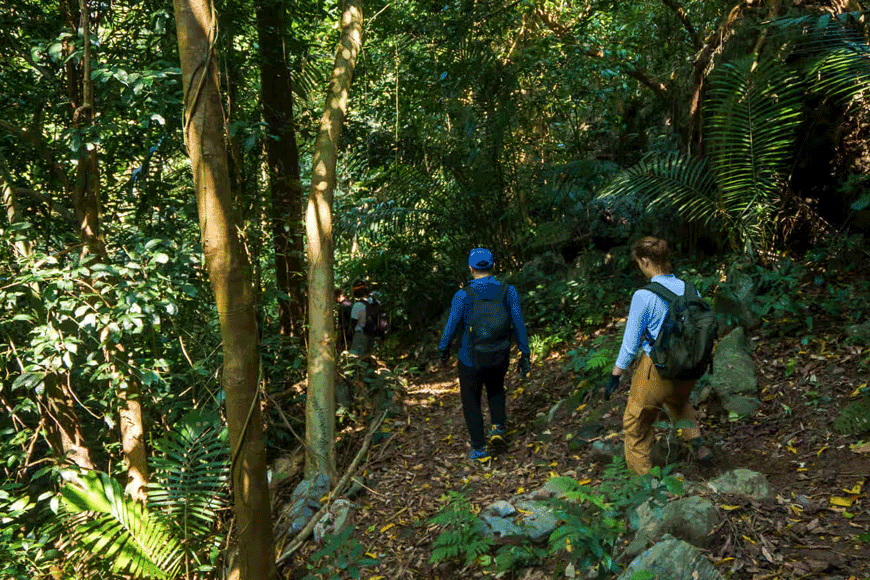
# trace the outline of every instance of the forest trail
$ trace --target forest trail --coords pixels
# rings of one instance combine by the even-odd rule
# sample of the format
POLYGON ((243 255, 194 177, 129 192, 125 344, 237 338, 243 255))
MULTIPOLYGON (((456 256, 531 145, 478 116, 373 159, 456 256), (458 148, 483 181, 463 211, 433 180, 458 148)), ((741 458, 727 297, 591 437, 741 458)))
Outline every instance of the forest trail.
MULTIPOLYGON (((774 491, 773 500, 753 501, 722 497, 713 499, 724 517, 706 554, 725 578, 743 580, 820 578, 862 580, 870 578, 870 443, 832 432, 831 421, 867 382, 867 372, 860 359, 863 349, 839 343, 840 328, 832 323, 828 329, 816 328, 815 338, 804 345, 799 338, 752 336, 763 407, 751 418, 734 421, 699 410, 703 433, 716 446, 717 464, 706 470, 689 461, 677 469, 690 482, 704 482, 731 468, 744 467, 766 475, 774 491)), ((619 440, 627 387, 623 386, 607 404, 595 393, 576 411, 560 407, 549 424, 537 417, 577 390, 572 373, 567 370, 564 351, 535 362, 531 379, 522 382, 511 367, 507 382, 510 446, 486 468, 468 462, 468 436, 462 417, 455 366, 430 365, 406 388, 402 414, 386 422, 385 435, 372 451, 364 473, 369 488, 357 499, 357 532, 366 552, 377 555, 380 565, 365 569, 362 577, 372 579, 485 577, 484 571, 446 564, 435 566, 428 563, 439 529, 425 525, 442 504, 438 499, 449 491, 465 492, 477 509, 539 487, 556 474, 599 483, 605 464, 593 461, 590 443, 573 449, 568 441, 592 415, 603 430, 594 440, 619 440)), ((538 566, 506 576, 525 579, 554 578, 554 562, 544 560, 538 566)))

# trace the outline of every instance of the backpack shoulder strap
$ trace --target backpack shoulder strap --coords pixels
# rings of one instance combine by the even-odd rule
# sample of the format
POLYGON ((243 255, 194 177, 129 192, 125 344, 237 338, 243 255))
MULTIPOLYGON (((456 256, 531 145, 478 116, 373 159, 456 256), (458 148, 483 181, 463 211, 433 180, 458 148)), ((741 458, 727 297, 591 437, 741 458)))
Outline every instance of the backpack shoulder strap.
POLYGON ((508 285, 503 282, 499 282, 500 289, 495 299, 496 303, 503 303, 506 297, 508 289, 508 285))
POLYGON ((653 282, 643 287, 643 289, 647 290, 652 292, 664 300, 669 304, 678 297, 678 296, 663 285, 658 282, 653 282))

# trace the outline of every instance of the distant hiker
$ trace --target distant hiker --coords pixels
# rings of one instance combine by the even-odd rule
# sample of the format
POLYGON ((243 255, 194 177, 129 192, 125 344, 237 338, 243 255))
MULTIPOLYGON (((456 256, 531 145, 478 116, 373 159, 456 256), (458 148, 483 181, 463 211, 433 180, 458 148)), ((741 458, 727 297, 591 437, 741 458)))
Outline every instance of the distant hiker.
POLYGON ((335 300, 338 310, 338 327, 337 344, 340 351, 348 350, 352 342, 355 326, 351 316, 352 314, 353 302, 346 297, 342 289, 336 287, 335 292, 335 300))
MULTIPOLYGON (((665 367, 659 368, 653 361, 659 353, 653 354, 654 345, 664 336, 663 327, 669 313, 669 302, 658 294, 667 294, 671 302, 676 297, 688 300, 706 305, 698 296, 693 286, 671 275, 670 250, 666 241, 652 237, 644 237, 632 244, 631 255, 651 285, 636 291, 633 296, 620 352, 605 390, 605 399, 618 386, 621 374, 627 369, 640 345, 643 352, 638 366, 633 373, 631 387, 623 419, 625 434, 625 457, 628 468, 638 474, 646 474, 651 468, 650 454, 654 436, 653 424, 663 406, 673 421, 684 419, 691 423, 691 427, 682 429, 683 438, 695 449, 698 461, 704 464, 712 463, 713 453, 703 442, 689 396, 708 361, 701 361, 696 372, 688 371, 689 378, 664 378, 665 367)), ((705 327, 700 331, 706 335, 710 329, 705 327)), ((715 335, 715 316, 712 329, 715 335)))
POLYGON ((352 287, 353 295, 356 300, 351 311, 351 319, 354 325, 354 329, 350 352, 360 356, 366 356, 371 352, 375 338, 384 336, 389 330, 389 323, 380 302, 372 297, 365 281, 359 280, 352 287))
POLYGON ((439 345, 442 362, 448 362, 450 355, 450 342, 461 325, 462 333, 461 344, 457 353, 460 390, 464 416, 472 447, 469 457, 472 461, 486 462, 491 459, 490 449, 505 444, 506 422, 506 400, 504 382, 510 359, 511 333, 515 335, 521 355, 518 369, 525 378, 530 370, 530 352, 518 294, 515 288, 498 281, 492 275, 494 260, 491 252, 483 248, 476 248, 470 252, 468 263, 473 280, 463 289, 457 291, 452 300, 450 314, 439 345), (491 420, 488 438, 484 437, 484 426, 481 405, 482 388, 486 387, 491 420))

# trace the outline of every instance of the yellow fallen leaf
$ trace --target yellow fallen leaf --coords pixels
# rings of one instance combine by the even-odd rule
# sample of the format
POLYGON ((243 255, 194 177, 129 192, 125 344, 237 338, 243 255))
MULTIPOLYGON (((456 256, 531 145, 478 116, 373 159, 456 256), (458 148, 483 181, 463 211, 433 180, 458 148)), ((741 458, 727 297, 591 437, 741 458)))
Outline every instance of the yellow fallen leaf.
POLYGON ((793 504, 789 506, 796 515, 800 515, 803 511, 803 509, 799 506, 793 504))
POLYGON ((520 486, 517 490, 516 494, 521 494, 525 492, 525 488, 522 486, 520 486))
POLYGON ((714 566, 718 566, 734 560, 736 559, 733 557, 727 557, 714 562, 714 566))
POLYGON ((849 489, 843 489, 846 493, 853 494, 860 494, 861 492, 862 484, 861 482, 854 484, 853 488, 849 489))
POLYGON ((797 454, 797 451, 795 447, 788 445, 790 446, 786 446, 786 449, 794 454, 797 454))
POLYGON ((754 545, 757 543, 749 537, 745 535, 742 535, 742 538, 754 545))
POLYGON ((865 381, 865 383, 856 388, 851 394, 850 397, 855 397, 859 395, 863 389, 867 387, 867 383, 865 381))
POLYGON ((730 511, 734 510, 739 509, 740 506, 732 505, 720 505, 719 508, 724 510, 726 511, 730 511))
POLYGON ((580 485, 588 485, 593 480, 589 479, 582 479, 584 480, 579 480, 576 482, 580 485))
POLYGON ((551 479, 552 478, 559 477, 559 474, 553 471, 549 471, 551 479))
POLYGON ((846 507, 851 507, 854 502, 858 499, 858 495, 854 496, 844 497, 839 497, 835 496, 830 498, 830 503, 837 506, 846 507))
POLYGON ((580 405, 579 405, 576 410, 579 411, 581 411, 587 407, 587 405, 588 404, 584 403, 580 405))
POLYGON ((809 471, 809 468, 803 467, 805 468, 799 468, 795 471, 801 472, 804 472, 809 471))
POLYGON ((380 531, 382 533, 386 532, 386 531, 395 526, 395 523, 389 523, 381 528, 380 531))
POLYGON ((828 446, 825 446, 820 449, 819 449, 817 453, 817 457, 819 457, 822 453, 823 452, 828 449, 828 446))
POLYGON ((556 467, 558 466, 558 462, 554 460, 547 466, 552 467, 556 467))

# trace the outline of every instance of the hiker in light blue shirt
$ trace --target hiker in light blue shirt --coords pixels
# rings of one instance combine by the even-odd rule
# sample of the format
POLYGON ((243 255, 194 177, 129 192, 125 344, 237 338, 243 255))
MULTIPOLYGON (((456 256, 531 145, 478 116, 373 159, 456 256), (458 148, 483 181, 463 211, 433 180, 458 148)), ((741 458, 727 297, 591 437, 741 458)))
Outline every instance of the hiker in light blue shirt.
MULTIPOLYGON (((695 449, 698 461, 704 464, 712 463, 713 454, 703 440, 689 396, 695 386, 696 380, 666 379, 660 375, 650 356, 652 349, 650 342, 657 339, 668 310, 668 303, 648 289, 638 289, 633 295, 621 348, 612 372, 610 381, 605 388, 605 399, 619 385, 620 377, 629 366, 639 346, 644 352, 632 376, 631 387, 623 418, 625 441, 624 451, 627 467, 638 474, 646 474, 651 468, 651 448, 655 437, 654 424, 662 409, 666 409, 671 420, 687 420, 692 425, 682 429, 683 438, 695 449)), ((644 237, 632 244, 631 256, 648 280, 661 284, 676 295, 683 295, 686 284, 671 273, 670 249, 666 241, 653 237, 644 237)))

